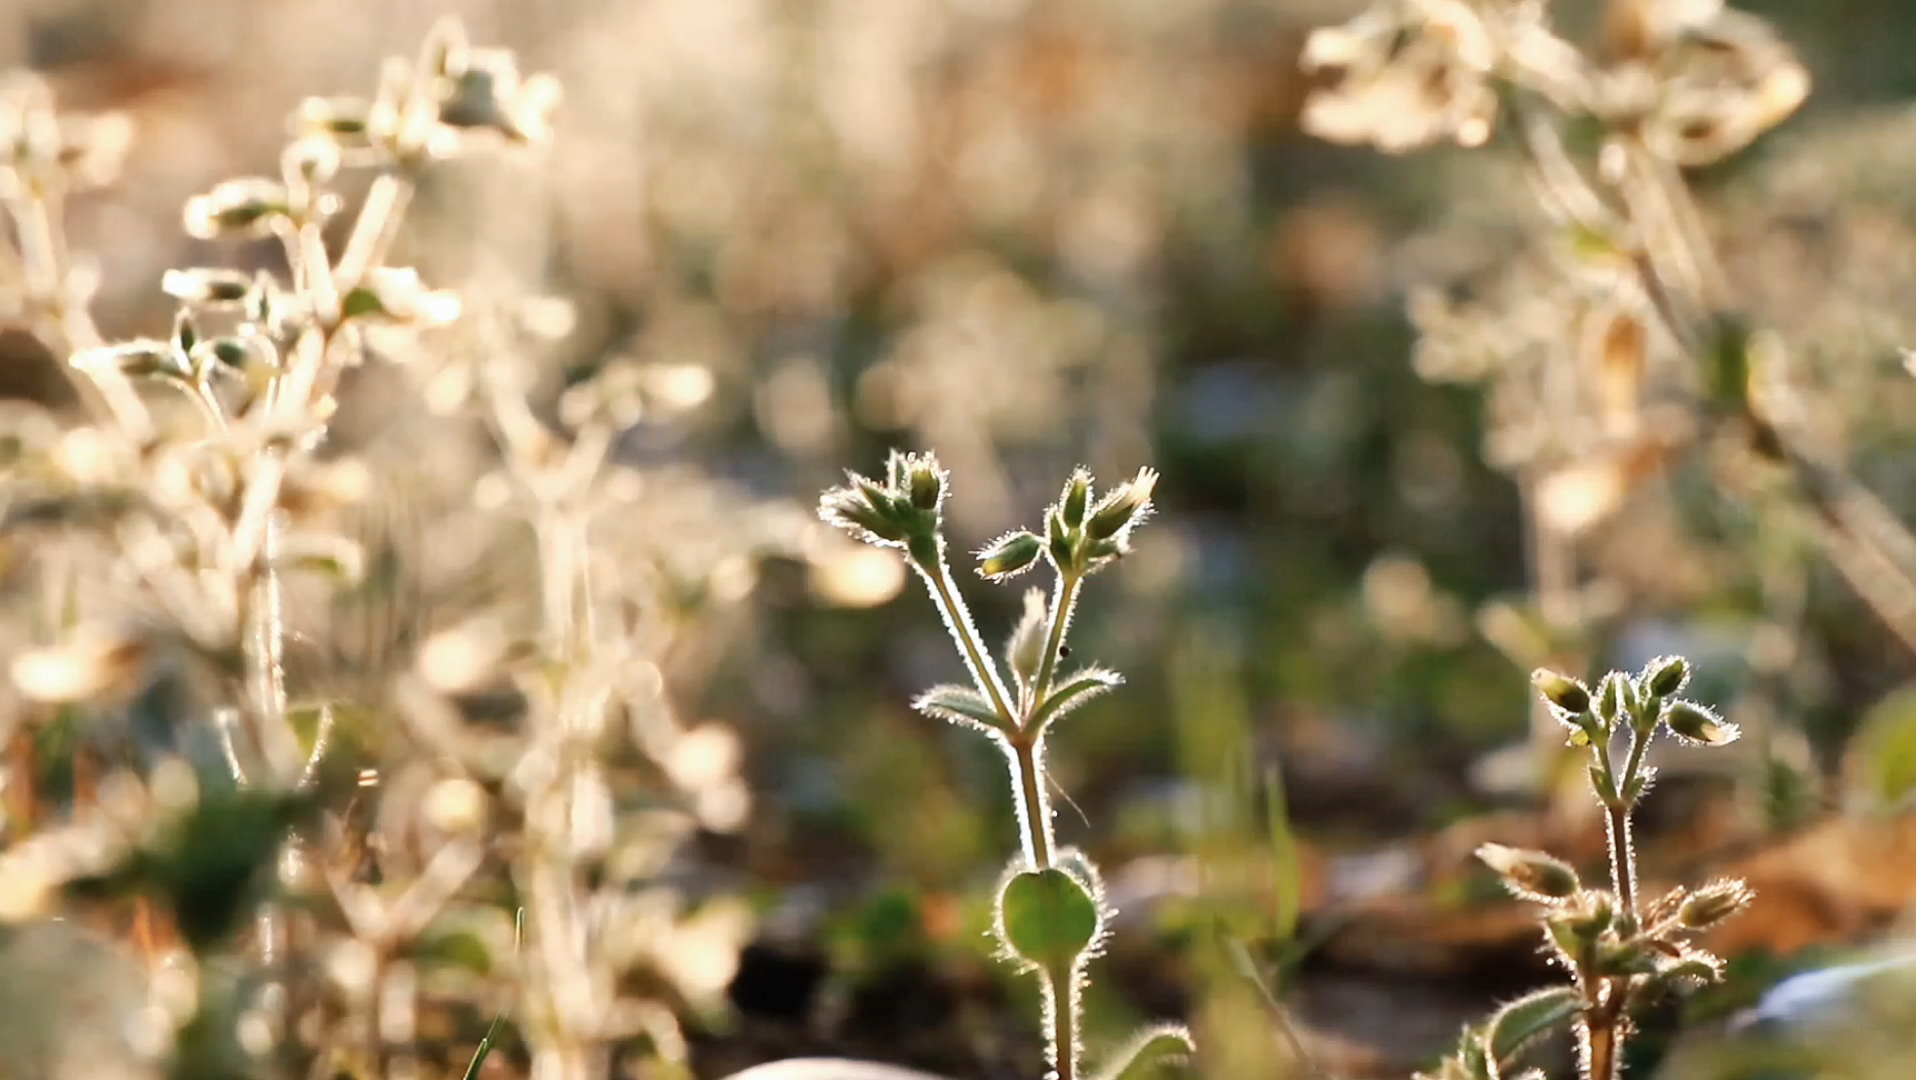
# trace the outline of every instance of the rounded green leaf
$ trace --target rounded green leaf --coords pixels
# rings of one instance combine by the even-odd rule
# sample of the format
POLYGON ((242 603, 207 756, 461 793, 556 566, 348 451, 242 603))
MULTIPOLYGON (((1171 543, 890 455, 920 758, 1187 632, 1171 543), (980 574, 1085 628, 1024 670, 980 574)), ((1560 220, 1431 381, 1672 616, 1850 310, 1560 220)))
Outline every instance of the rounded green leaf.
POLYGON ((1068 969, 1097 939, 1103 918, 1098 903, 1077 879, 1060 869, 1050 869, 1020 872, 1006 882, 999 895, 999 931, 1001 939, 1014 953, 1052 973, 1068 969))

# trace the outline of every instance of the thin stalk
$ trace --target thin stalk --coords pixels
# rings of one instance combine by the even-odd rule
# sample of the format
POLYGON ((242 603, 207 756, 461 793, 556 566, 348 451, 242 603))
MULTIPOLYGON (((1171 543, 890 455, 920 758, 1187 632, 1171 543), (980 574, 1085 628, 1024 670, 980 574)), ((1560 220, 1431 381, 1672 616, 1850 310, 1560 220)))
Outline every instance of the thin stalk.
POLYGON ((1635 914, 1635 875, 1631 812, 1622 806, 1610 806, 1606 811, 1613 883, 1619 904, 1626 915, 1635 914))
POLYGON ((1026 731, 1009 732, 1006 741, 1017 783, 1017 813, 1023 832, 1022 840, 1026 860, 1034 870, 1052 867, 1054 842, 1051 808, 1044 788, 1041 762, 1043 751, 1041 734, 1034 738, 1026 731))
POLYGON ((283 665, 284 629, 280 580, 274 567, 279 539, 278 523, 269 516, 262 530, 263 539, 256 564, 242 573, 243 630, 246 636, 246 706, 244 711, 254 742, 266 762, 270 786, 289 788, 296 785, 306 766, 306 756, 290 723, 283 665))
POLYGON ((1082 578, 1075 572, 1061 571, 1058 576, 1049 617, 1050 624, 1045 649, 1038 672, 1025 705, 1024 719, 1028 722, 1030 718, 1043 703, 1050 690, 1064 639, 1075 608, 1078 587, 1082 578))
POLYGON ((1075 966, 1062 974, 1062 980, 1047 971, 1044 975, 1050 1025, 1048 1036, 1051 1043, 1055 1080, 1078 1080, 1080 1044, 1077 1028, 1081 1007, 1079 974, 1075 966))
POLYGON ((959 648, 974 680, 1000 717, 1007 731, 1015 729, 1017 717, 1008 704, 1007 694, 995 666, 983 646, 969 612, 951 580, 943 555, 942 542, 937 557, 929 565, 914 556, 910 561, 926 582, 941 612, 950 635, 959 648))
MULTIPOLYGON (((550 1027, 532 1039, 532 1075, 539 1080, 584 1080, 604 1073, 603 1047, 593 1044, 599 1011, 588 976, 591 965, 589 929, 578 897, 584 880, 569 853, 569 836, 535 836, 528 850, 527 921, 552 1019, 550 1027)), ((569 674, 591 653, 589 623, 580 615, 590 596, 583 595, 586 555, 584 533, 577 516, 561 507, 548 506, 536 521, 546 637, 551 658, 569 674)), ((568 799, 572 770, 579 762, 567 744, 569 731, 582 727, 569 712, 579 704, 563 685, 556 692, 557 712, 547 717, 547 727, 533 735, 560 756, 560 766, 547 787, 527 794, 529 808, 550 798, 568 799)), ((569 806, 558 820, 571 821, 569 806)))
POLYGON ((414 194, 415 185, 410 176, 400 172, 386 172, 377 178, 369 190, 350 238, 337 266, 337 278, 346 289, 358 285, 366 272, 384 261, 397 235, 398 225, 414 194))

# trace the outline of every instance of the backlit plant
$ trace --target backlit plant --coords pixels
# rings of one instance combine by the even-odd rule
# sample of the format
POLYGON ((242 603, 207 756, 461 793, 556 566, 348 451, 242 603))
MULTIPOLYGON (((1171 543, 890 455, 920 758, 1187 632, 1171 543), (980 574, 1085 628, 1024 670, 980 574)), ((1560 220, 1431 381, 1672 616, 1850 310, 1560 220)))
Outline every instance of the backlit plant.
MULTIPOLYGON (((997 890, 994 931, 1004 957, 1039 978, 1044 1000, 1044 1025, 1051 1078, 1072 1080, 1083 1077, 1083 996, 1087 965, 1098 953, 1111 919, 1098 869, 1082 851, 1056 841, 1045 763, 1047 743, 1058 720, 1122 684, 1118 673, 1091 664, 1064 670, 1072 619, 1084 581, 1119 560, 1129 549, 1130 534, 1150 515, 1157 474, 1148 468, 1096 498, 1088 472, 1075 470, 1038 530, 1014 530, 980 551, 978 573, 991 582, 1006 581, 1045 563, 1056 577, 1048 602, 1042 590, 1027 591, 1023 613, 1004 648, 1005 678, 973 621, 949 568, 942 515, 949 488, 948 475, 932 455, 892 452, 882 481, 850 473, 848 485, 823 493, 820 517, 864 543, 899 550, 924 583, 971 677, 970 685, 937 685, 913 701, 919 711, 978 733, 1002 751, 1020 830, 1021 853, 1009 862, 997 890)), ((1150 1027, 1110 1058, 1098 1075, 1113 1076, 1164 1050, 1189 1051, 1189 1036, 1177 1026, 1150 1027)))
POLYGON ((1721 980, 1723 961, 1694 944, 1694 938, 1744 909, 1753 894, 1740 880, 1718 880, 1693 889, 1678 885, 1653 901, 1643 898, 1632 834, 1633 816, 1656 774, 1644 761, 1652 740, 1660 730, 1684 744, 1713 747, 1736 741, 1739 731, 1707 707, 1678 697, 1690 679, 1690 663, 1679 656, 1655 659, 1637 674, 1612 671, 1592 690, 1579 680, 1540 668, 1532 679, 1554 717, 1568 730, 1570 744, 1589 752, 1588 779, 1606 818, 1610 888, 1587 887, 1572 866, 1546 853, 1486 843, 1476 853, 1518 898, 1541 905, 1546 949, 1572 974, 1573 985, 1536 991, 1504 1006, 1488 1020, 1465 1030, 1455 1053, 1420 1080, 1494 1080, 1511 1075, 1542 1080, 1541 1069, 1520 1070, 1521 1055, 1539 1038, 1567 1027, 1574 1031, 1584 1080, 1614 1080, 1621 1075, 1623 1053, 1638 1013, 1678 990, 1721 980))

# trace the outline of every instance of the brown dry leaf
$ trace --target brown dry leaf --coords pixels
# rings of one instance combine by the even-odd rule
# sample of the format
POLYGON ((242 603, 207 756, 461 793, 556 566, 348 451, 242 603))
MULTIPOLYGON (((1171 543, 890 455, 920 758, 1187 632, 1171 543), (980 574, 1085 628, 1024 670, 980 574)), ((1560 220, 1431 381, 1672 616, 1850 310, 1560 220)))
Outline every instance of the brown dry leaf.
POLYGON ((1916 819, 1903 816, 1887 819, 1840 817, 1809 827, 1783 843, 1719 868, 1720 876, 1741 877, 1757 894, 1750 909, 1709 936, 1706 946, 1725 957, 1760 948, 1784 955, 1809 945, 1850 941, 1886 925, 1916 901, 1916 819))

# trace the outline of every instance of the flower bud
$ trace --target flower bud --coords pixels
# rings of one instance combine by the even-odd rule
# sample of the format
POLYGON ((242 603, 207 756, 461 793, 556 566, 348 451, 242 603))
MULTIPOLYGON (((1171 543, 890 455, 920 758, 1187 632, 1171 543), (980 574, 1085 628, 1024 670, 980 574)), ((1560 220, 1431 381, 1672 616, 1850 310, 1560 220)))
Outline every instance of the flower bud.
POLYGON ((206 307, 238 306, 250 297, 256 285, 256 278, 239 271, 214 268, 196 268, 192 269, 168 269, 162 277, 162 290, 168 295, 186 303, 206 307))
POLYGON ((277 181, 255 177, 247 177, 222 182, 206 193, 189 199, 184 210, 184 226, 188 236, 207 240, 228 236, 260 237, 269 234, 274 219, 288 212, 290 200, 285 186, 277 181))
POLYGON ((1086 533, 1098 541, 1116 537, 1147 515, 1158 474, 1150 468, 1141 468, 1134 480, 1113 490, 1093 510, 1086 525, 1086 533))
POLYGON ((1714 882, 1697 890, 1684 900, 1678 912, 1678 922, 1687 929, 1700 930, 1712 927, 1745 909, 1754 898, 1754 893, 1741 880, 1727 879, 1714 882))
POLYGON ((1581 890, 1581 884, 1573 868, 1566 863, 1542 852, 1514 848, 1488 842, 1477 849, 1476 856, 1502 877, 1507 888, 1521 898, 1547 903, 1565 900, 1577 895, 1581 890))
POLYGON ((1654 659, 1645 668, 1641 678, 1643 687, 1651 695, 1658 698, 1667 698, 1681 692, 1690 678, 1691 666, 1685 658, 1678 656, 1671 656, 1654 659))
POLYGON ((1664 707, 1661 718, 1672 734, 1684 742, 1706 746, 1723 746, 1735 741, 1741 735, 1737 725, 1724 721, 1713 711, 1701 705, 1687 701, 1675 701, 1664 707))
POLYGON ((1075 531, 1083 525, 1089 499, 1091 478, 1087 472, 1081 468, 1074 471, 1066 483, 1058 505, 1064 526, 1075 531))
POLYGON ((938 509, 944 493, 946 475, 932 455, 907 454, 903 456, 900 466, 901 478, 900 485, 904 493, 908 494, 912 505, 920 510, 930 511, 938 509))
POLYGON ((1076 547, 1061 511, 1055 508, 1047 515, 1046 528, 1046 541, 1047 551, 1055 566, 1062 572, 1074 567, 1076 547))
POLYGON ((1572 715, 1581 715, 1590 708, 1591 698, 1586 686, 1578 680, 1544 668, 1537 668, 1532 675, 1532 681, 1543 697, 1559 710, 1572 715))
POLYGON ((1004 535, 994 541, 979 553, 980 564, 978 573, 987 580, 998 581, 1006 580, 1023 572, 1035 564, 1043 551, 1042 541, 1030 532, 1021 530, 1004 535))
POLYGON ((170 343, 147 339, 140 339, 93 348, 74 354, 68 362, 79 370, 99 369, 116 371, 130 377, 186 377, 189 373, 188 362, 182 353, 170 343))
POLYGON ((1593 709, 1597 718, 1606 729, 1614 728, 1622 717, 1628 714, 1634 697, 1631 676, 1621 672, 1610 672, 1601 680, 1594 696, 1593 709))
POLYGON ((826 492, 821 498, 819 513, 821 520, 852 535, 855 539, 883 546, 901 546, 908 540, 908 533, 890 512, 889 499, 879 494, 884 503, 875 505, 868 493, 841 488, 826 492))
POLYGON ((370 103, 358 99, 310 97, 303 101, 295 112, 291 125, 295 135, 303 137, 320 136, 328 138, 343 146, 359 147, 367 144, 370 103))

